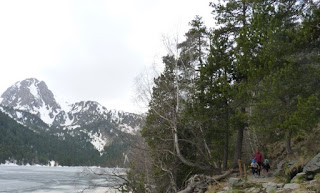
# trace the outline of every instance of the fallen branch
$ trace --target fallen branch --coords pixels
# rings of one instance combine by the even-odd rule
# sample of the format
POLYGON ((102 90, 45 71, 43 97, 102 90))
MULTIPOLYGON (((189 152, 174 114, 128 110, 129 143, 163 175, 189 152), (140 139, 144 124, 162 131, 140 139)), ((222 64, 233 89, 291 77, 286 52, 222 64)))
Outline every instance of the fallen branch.
POLYGON ((212 177, 203 175, 195 175, 188 180, 187 187, 183 190, 182 190, 177 193, 188 193, 201 192, 205 192, 205 191, 210 184, 218 183, 218 181, 219 181, 226 178, 227 177, 231 174, 235 172, 236 171, 232 169, 230 170, 221 175, 216 177, 212 177))

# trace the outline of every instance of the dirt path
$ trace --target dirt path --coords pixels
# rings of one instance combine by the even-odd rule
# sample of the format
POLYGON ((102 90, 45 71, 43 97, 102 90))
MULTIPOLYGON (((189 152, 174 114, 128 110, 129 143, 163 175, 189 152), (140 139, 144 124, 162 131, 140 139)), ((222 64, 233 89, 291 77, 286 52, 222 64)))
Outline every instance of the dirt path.
POLYGON ((266 176, 262 175, 257 177, 258 176, 251 175, 253 174, 248 175, 248 182, 260 183, 261 184, 271 182, 275 182, 276 184, 276 180, 273 176, 272 173, 269 173, 268 177, 266 174, 266 176))

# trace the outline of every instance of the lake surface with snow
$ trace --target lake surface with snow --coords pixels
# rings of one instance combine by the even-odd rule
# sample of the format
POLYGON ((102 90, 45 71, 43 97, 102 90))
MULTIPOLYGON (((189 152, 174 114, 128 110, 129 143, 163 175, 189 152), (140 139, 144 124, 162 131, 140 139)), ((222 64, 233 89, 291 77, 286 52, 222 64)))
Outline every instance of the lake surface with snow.
POLYGON ((96 193, 101 192, 117 193, 119 192, 111 187, 119 183, 119 179, 112 179, 112 177, 108 175, 97 175, 93 173, 113 173, 124 172, 123 170, 119 169, 85 168, 87 167, 56 167, 34 166, 14 166, 0 165, 0 192, 20 193, 25 192, 48 193, 61 193, 84 192, 96 193))

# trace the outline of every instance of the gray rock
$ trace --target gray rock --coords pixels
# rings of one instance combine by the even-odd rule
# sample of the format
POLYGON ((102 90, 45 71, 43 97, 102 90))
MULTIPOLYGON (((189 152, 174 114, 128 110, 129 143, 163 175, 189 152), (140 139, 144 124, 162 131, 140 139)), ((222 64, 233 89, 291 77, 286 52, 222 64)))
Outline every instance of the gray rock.
POLYGON ((229 183, 231 187, 236 186, 240 184, 241 184, 242 180, 239 178, 229 178, 229 183))
POLYGON ((280 161, 280 162, 276 164, 276 169, 275 167, 274 175, 277 175, 284 170, 283 169, 284 160, 280 161))
POLYGON ((306 177, 306 173, 302 172, 297 174, 296 173, 296 177, 297 177, 300 178, 298 177, 305 178, 306 177))
POLYGON ((290 184, 285 184, 283 188, 284 189, 296 189, 300 188, 300 184, 294 183, 288 183, 290 184))
POLYGON ((308 174, 312 173, 311 174, 319 173, 320 171, 320 153, 318 153, 315 157, 308 162, 303 169, 303 173, 304 172, 308 174))
POLYGON ((307 175, 306 179, 309 180, 313 180, 314 179, 314 175, 312 174, 308 174, 310 175, 307 175))
POLYGON ((320 183, 318 180, 313 180, 308 183, 311 185, 315 185, 320 183))
POLYGON ((296 163, 297 160, 295 159, 293 160, 291 160, 287 165, 288 169, 289 168, 296 163))
POLYGON ((281 183, 277 184, 277 188, 283 188, 284 187, 284 183, 279 184, 281 183))
POLYGON ((294 183, 306 180, 307 178, 307 177, 306 173, 302 172, 302 173, 295 174, 297 175, 293 178, 292 177, 291 183, 294 183))
POLYGON ((268 182, 270 183, 267 183, 266 188, 266 192, 268 193, 272 191, 275 191, 277 188, 277 184, 272 182, 268 182))
POLYGON ((225 191, 229 191, 230 188, 227 186, 222 189, 225 191))
POLYGON ((258 193, 262 190, 261 189, 256 187, 251 187, 253 188, 246 189, 243 191, 250 193, 258 193))
POLYGON ((282 188, 279 188, 274 192, 279 193, 284 193, 286 191, 282 188))

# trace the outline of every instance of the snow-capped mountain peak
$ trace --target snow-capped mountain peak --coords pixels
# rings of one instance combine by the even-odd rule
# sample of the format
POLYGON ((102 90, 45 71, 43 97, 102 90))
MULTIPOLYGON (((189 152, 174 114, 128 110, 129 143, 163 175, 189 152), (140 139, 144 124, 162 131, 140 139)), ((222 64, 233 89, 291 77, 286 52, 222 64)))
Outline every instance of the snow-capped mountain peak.
POLYGON ((104 151, 104 147, 110 145, 112 138, 118 136, 119 133, 137 134, 143 122, 143 116, 131 113, 120 111, 107 109, 107 108, 95 101, 82 101, 70 104, 60 98, 55 96, 48 88, 45 82, 32 78, 30 78, 16 83, 10 87, 1 95, 0 102, 0 111, 4 112, 14 119, 18 122, 31 128, 34 125, 57 136, 69 135, 73 137, 86 135, 85 140, 89 140, 92 145, 100 152, 104 151))
POLYGON ((12 86, 7 89, 1 96, 2 100, 0 104, 17 109, 26 111, 36 115, 43 120, 47 124, 51 125, 56 115, 61 107, 56 101, 52 92, 48 88, 45 82, 38 80, 34 78, 30 78, 25 80, 17 82, 12 86))

